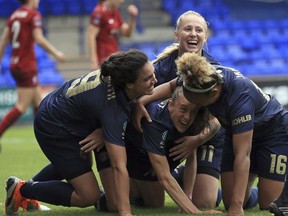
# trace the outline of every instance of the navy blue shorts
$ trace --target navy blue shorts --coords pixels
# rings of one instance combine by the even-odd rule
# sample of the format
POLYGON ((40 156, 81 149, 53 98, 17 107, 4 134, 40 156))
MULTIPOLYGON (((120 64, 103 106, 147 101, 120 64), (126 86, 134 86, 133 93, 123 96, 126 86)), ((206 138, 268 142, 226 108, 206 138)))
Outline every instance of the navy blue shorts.
POLYGON ((201 173, 211 175, 218 179, 220 174, 221 163, 223 147, 224 143, 225 133, 225 129, 221 128, 215 136, 197 149, 197 173, 201 173), (214 170, 211 172, 207 170, 209 170, 214 170))
MULTIPOLYGON (((253 137, 251 154, 250 159, 250 172, 256 174, 260 177, 262 177, 273 180, 280 181, 284 182, 287 171, 288 140, 288 115, 282 117, 279 115, 272 119, 267 123, 260 128, 254 129, 253 137)), ((233 171, 234 154, 233 153, 232 136, 227 134, 223 150, 221 170, 222 172, 233 171)))
POLYGON ((95 151, 94 152, 96 163, 97 168, 98 172, 106 168, 110 168, 111 166, 111 165, 108 153, 106 149, 106 147, 103 147, 99 152, 95 151))
POLYGON ((34 130, 36 138, 42 150, 53 166, 60 175, 67 180, 69 180, 77 177, 88 172, 92 171, 90 161, 86 154, 80 151, 80 146, 79 144, 80 138, 67 133, 66 131, 59 127, 51 125, 46 125, 43 121, 39 120, 40 115, 36 115, 34 122, 34 130))
POLYGON ((129 177, 134 179, 148 181, 158 181, 158 179, 155 172, 149 159, 148 154, 145 150, 140 149, 125 140, 126 149, 127 155, 127 168, 129 175, 129 177))

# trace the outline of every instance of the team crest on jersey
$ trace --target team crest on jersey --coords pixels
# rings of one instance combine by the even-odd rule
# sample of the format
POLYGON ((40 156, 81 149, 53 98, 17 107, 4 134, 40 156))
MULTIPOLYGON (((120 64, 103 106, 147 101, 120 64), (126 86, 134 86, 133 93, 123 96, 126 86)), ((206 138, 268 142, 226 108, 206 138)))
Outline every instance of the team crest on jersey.
POLYGON ((167 139, 168 131, 166 131, 162 133, 162 139, 160 143, 160 148, 163 149, 165 148, 166 141, 167 139))
POLYGON ((128 122, 128 121, 127 119, 125 123, 124 121, 122 133, 122 140, 126 139, 125 138, 125 134, 128 122))

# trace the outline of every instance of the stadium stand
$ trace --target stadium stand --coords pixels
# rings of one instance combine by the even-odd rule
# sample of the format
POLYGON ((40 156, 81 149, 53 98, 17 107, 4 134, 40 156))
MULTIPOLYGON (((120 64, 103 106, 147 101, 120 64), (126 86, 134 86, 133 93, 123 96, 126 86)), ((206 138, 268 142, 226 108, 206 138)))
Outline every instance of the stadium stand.
MULTIPOLYGON (((124 14, 128 4, 135 3, 140 9, 140 15, 137 24, 137 32, 129 39, 121 39, 121 47, 123 50, 131 48, 139 48, 146 52, 151 60, 168 45, 173 43, 173 31, 176 21, 180 14, 188 10, 194 10, 202 14, 210 24, 211 35, 208 41, 208 51, 223 64, 237 68, 245 74, 250 76, 277 75, 283 76, 288 74, 288 21, 287 17, 288 5, 287 1, 278 1, 275 3, 271 3, 249 0, 187 0, 183 1, 169 0, 126 0, 125 4, 120 7, 124 14)), ((97 0, 46 0, 40 2, 39 9, 44 17, 44 32, 49 32, 49 36, 62 40, 59 44, 65 44, 68 48, 69 40, 63 39, 69 34, 69 38, 74 47, 79 47, 78 51, 72 50, 68 50, 68 54, 73 52, 75 56, 65 65, 58 65, 42 50, 36 47, 40 80, 42 85, 53 83, 60 83, 66 78, 65 71, 71 71, 69 78, 76 76, 76 70, 88 70, 89 63, 85 61, 85 29, 88 23, 89 15, 96 4, 97 0), (77 35, 70 34, 71 26, 69 23, 74 23, 73 28, 77 30, 77 35), (59 34, 61 29, 65 29, 66 33, 59 34), (79 53, 79 61, 75 57, 79 53)), ((17 0, 0 0, 0 21, 8 17, 18 5, 17 0)), ((9 79, 9 48, 2 61, 2 71, 0 79, 0 86, 13 85, 9 79)))

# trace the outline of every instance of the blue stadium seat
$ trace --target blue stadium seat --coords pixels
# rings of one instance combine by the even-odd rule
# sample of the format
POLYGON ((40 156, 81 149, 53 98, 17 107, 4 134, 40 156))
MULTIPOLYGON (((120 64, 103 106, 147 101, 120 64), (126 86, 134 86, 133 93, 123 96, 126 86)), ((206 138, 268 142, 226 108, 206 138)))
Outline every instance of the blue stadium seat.
POLYGON ((10 56, 6 54, 4 55, 3 55, 1 67, 1 73, 3 73, 3 74, 7 72, 8 71, 10 71, 10 56))
POLYGON ((63 0, 59 1, 60 0, 51 0, 47 1, 47 14, 57 16, 66 14, 65 13, 65 5, 63 0))
POLYGON ((48 69, 39 74, 39 81, 41 85, 59 85, 63 83, 64 81, 64 77, 59 73, 54 70, 52 70, 48 69))
POLYGON ((83 7, 83 11, 84 13, 89 15, 93 10, 94 8, 97 4, 97 0, 82 0, 83 7))
POLYGON ((242 62, 246 60, 247 56, 247 55, 243 50, 241 46, 237 45, 227 45, 226 52, 227 50, 227 55, 229 55, 231 60, 235 63, 242 62))
POLYGON ((285 19, 281 19, 279 22, 279 25, 281 29, 288 29, 288 19, 287 18, 283 18, 285 19))
POLYGON ((64 1, 65 6, 66 10, 66 14, 73 15, 79 15, 83 13, 84 11, 84 9, 83 4, 81 0, 72 0, 74 1, 68 0, 61 0, 64 1))
POLYGON ((262 30, 263 29, 263 25, 261 20, 255 19, 250 19, 252 20, 247 20, 246 23, 246 28, 252 32, 256 30, 260 30, 258 29, 262 30))
POLYGON ((17 0, 1 0, 0 3, 0 17, 4 17, 6 18, 10 16, 12 14, 14 10, 18 8, 20 4, 19 4, 17 0))
POLYGON ((7 72, 3 74, 2 75, 3 79, 4 78, 6 85, 6 87, 14 87, 12 88, 16 87, 16 84, 13 78, 12 77, 10 71, 9 73, 7 72))

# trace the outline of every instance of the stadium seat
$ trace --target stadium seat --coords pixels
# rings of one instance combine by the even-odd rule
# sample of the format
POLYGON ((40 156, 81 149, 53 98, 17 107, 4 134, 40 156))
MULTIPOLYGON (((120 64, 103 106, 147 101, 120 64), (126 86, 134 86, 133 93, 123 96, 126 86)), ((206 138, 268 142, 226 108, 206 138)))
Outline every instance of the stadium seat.
POLYGON ((257 19, 250 19, 252 20, 247 20, 246 23, 246 27, 250 32, 251 30, 251 33, 256 30, 261 30, 262 32, 263 24, 262 26, 262 21, 257 19))
POLYGON ((59 85, 63 83, 64 81, 64 77, 59 73, 54 70, 48 69, 47 70, 43 70, 43 72, 41 73, 39 73, 39 80, 40 84, 45 86, 46 85, 59 85))
POLYGON ((16 87, 16 84, 13 78, 12 77, 10 71, 9 73, 7 72, 3 74, 2 75, 3 79, 4 78, 6 84, 5 87, 14 87, 12 88, 16 87))
POLYGON ((63 0, 62 1, 56 0, 51 0, 47 1, 47 14, 57 16, 64 15, 65 13, 65 5, 63 0))
POLYGON ((79 15, 83 13, 84 12, 84 8, 81 0, 72 0, 74 1, 68 0, 61 0, 64 1, 65 6, 66 10, 66 14, 73 15, 79 15))
POLYGON ((19 4, 17 0, 8 0, 10 1, 5 0, 1 0, 0 3, 0 17, 4 17, 6 18, 10 16, 12 14, 14 10, 18 8, 20 4, 19 4))

